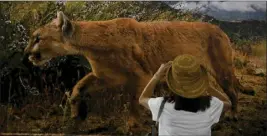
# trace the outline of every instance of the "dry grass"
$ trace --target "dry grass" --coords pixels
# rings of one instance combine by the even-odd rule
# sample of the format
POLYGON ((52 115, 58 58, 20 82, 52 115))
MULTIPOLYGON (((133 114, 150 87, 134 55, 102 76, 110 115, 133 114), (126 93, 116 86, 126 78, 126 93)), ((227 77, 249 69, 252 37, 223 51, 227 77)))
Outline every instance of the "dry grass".
POLYGON ((257 44, 252 46, 252 52, 251 61, 255 64, 257 68, 260 67, 266 69, 266 41, 262 41, 257 44))
POLYGON ((256 45, 252 45, 252 55, 248 55, 240 51, 235 51, 235 62, 234 62, 236 70, 235 71, 237 77, 240 81, 242 85, 246 86, 250 86, 254 88, 256 93, 255 96, 251 96, 239 93, 239 107, 238 111, 239 121, 235 122, 230 121, 226 118, 221 119, 220 123, 216 124, 211 134, 215 136, 234 135, 266 135, 266 127, 264 123, 267 119, 265 115, 266 113, 266 80, 265 76, 257 76, 253 74, 248 74, 248 68, 253 70, 258 69, 266 69, 266 47, 265 42, 260 42, 256 45))
POLYGON ((266 58, 266 41, 262 41, 254 45, 252 45, 252 56, 256 56, 262 58, 266 58))
POLYGON ((237 50, 233 51, 235 52, 234 55, 234 62, 235 68, 240 69, 242 69, 247 66, 247 65, 249 61, 248 59, 249 57, 247 54, 237 50))
POLYGON ((246 67, 261 68, 267 69, 266 68, 266 41, 261 41, 251 46, 252 50, 252 54, 250 55, 248 55, 245 53, 244 52, 235 50, 234 52, 235 52, 234 62, 235 68, 240 70, 246 67))

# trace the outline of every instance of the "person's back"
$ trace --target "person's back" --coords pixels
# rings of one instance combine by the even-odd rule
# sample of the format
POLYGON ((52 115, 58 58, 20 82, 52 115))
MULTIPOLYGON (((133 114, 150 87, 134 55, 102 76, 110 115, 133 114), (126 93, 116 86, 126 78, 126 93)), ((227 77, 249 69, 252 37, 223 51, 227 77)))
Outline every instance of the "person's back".
POLYGON ((158 114, 162 101, 166 102, 160 115, 159 120, 159 135, 173 135, 177 136, 182 135, 193 136, 207 136, 211 135, 211 128, 213 124, 218 123, 222 113, 226 111, 231 107, 231 103, 228 98, 224 96, 221 92, 216 89, 210 84, 209 77, 204 67, 200 65, 192 55, 180 55, 182 56, 177 56, 173 62, 169 62, 165 65, 162 65, 147 85, 141 95, 139 99, 139 103, 151 111, 152 115, 152 119, 155 121, 157 120, 158 114), (151 98, 156 85, 166 74, 166 81, 169 87, 164 89, 170 90, 171 94, 170 96, 164 97, 151 98))
MULTIPOLYGON (((219 99, 215 97, 211 97, 210 104, 210 105, 205 111, 201 111, 193 112, 182 110, 178 110, 174 109, 175 103, 166 102, 163 110, 159 119, 159 135, 169 135, 167 136, 173 135, 177 136, 182 135, 206 136, 211 135, 211 127, 213 124, 218 122, 222 112, 223 108, 223 102, 219 100, 219 99)), ((153 121, 156 121, 160 105, 164 98, 162 97, 158 97, 156 98, 151 98, 148 102, 150 109, 152 113, 152 117, 153 121)))

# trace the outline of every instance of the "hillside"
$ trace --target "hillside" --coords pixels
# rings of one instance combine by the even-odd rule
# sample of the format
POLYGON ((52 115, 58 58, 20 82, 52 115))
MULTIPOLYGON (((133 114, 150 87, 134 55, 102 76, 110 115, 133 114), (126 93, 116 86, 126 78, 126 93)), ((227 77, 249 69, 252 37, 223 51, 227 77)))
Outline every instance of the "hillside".
MULTIPOLYGON (((227 116, 221 120, 220 124, 213 127, 213 135, 263 135, 266 130, 264 123, 267 119, 265 115, 267 111, 265 94, 266 90, 265 66, 266 60, 266 44, 265 40, 266 32, 266 22, 260 21, 252 21, 232 22, 220 21, 208 16, 172 8, 165 3, 161 2, 97 2, 93 1, 83 2, 30 2, 0 2, 0 111, 0 132, 15 133, 15 132, 26 133, 62 133, 68 131, 66 127, 71 126, 72 122, 67 118, 65 123, 64 121, 63 111, 59 106, 64 92, 72 89, 73 85, 87 73, 91 71, 90 66, 82 56, 68 56, 55 59, 46 67, 42 68, 35 67, 27 61, 27 58, 23 58, 23 50, 27 44, 29 38, 29 34, 38 27, 43 25, 50 21, 56 16, 56 12, 60 10, 64 12, 71 20, 106 20, 121 17, 130 17, 140 21, 172 20, 195 21, 204 21, 216 24, 222 28, 230 37, 235 54, 235 64, 236 74, 243 84, 249 85, 255 88, 256 92, 255 96, 249 96, 240 94, 240 107, 239 112, 240 120, 236 122, 229 121, 227 116)), ((104 90, 93 94, 91 98, 88 102, 90 109, 90 114, 86 121, 73 130, 77 134, 99 134, 110 135, 129 134, 125 125, 125 121, 128 117, 128 109, 129 104, 127 100, 130 94, 121 88, 116 88, 108 91, 104 90)), ((147 128, 136 128, 134 135, 139 135, 146 132, 150 129, 149 123, 152 123, 149 110, 144 114, 143 123, 147 125, 147 128)))
POLYGON ((212 16, 217 19, 223 21, 236 21, 249 20, 253 20, 266 21, 266 2, 262 1, 197 1, 185 1, 181 2, 173 1, 166 1, 167 4, 174 8, 180 8, 188 10, 199 10, 200 13, 207 15, 212 16))

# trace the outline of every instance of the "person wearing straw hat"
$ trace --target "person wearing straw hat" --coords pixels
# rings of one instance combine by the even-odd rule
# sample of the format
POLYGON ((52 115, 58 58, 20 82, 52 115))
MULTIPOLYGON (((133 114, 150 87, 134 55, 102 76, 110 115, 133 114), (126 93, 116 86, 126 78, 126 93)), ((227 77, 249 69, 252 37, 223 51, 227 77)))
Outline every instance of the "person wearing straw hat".
POLYGON ((203 66, 199 64, 194 56, 187 54, 182 54, 184 55, 177 56, 174 60, 160 66, 158 70, 151 79, 144 89, 139 99, 139 103, 151 111, 153 121, 159 121, 158 132, 159 135, 188 135, 193 136, 200 135, 204 135, 206 136, 211 135, 211 126, 216 123, 218 123, 220 118, 222 114, 231 108, 231 103, 228 97, 227 97, 213 87, 209 82, 209 78, 208 74, 203 66), (171 96, 153 98, 151 97, 156 85, 163 77, 166 77, 168 88, 171 92, 171 96), (161 111, 162 111, 159 118, 158 115, 161 104, 164 105, 161 111), (166 101, 166 104, 162 104, 163 101, 166 101))

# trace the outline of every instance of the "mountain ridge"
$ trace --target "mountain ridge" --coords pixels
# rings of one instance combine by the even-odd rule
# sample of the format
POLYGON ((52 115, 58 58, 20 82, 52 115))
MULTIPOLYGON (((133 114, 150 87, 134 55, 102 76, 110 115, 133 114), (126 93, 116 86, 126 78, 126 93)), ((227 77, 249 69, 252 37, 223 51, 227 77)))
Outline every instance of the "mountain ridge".
POLYGON ((207 15, 222 21, 233 21, 252 20, 262 20, 266 21, 266 12, 264 8, 260 7, 255 3, 250 3, 245 6, 241 11, 241 9, 237 7, 235 10, 232 5, 231 9, 226 9, 225 6, 219 7, 221 6, 215 5, 203 4, 203 3, 199 5, 197 4, 189 4, 192 3, 197 3, 195 2, 175 2, 171 1, 173 2, 164 2, 172 8, 176 9, 195 10, 200 13, 203 14, 207 15), (184 4, 186 6, 180 6, 184 4), (199 8, 199 10, 196 9, 199 8))

